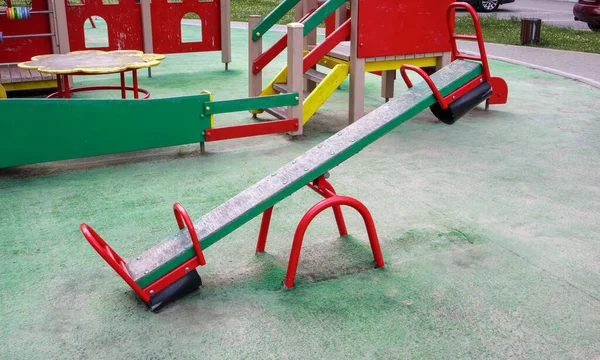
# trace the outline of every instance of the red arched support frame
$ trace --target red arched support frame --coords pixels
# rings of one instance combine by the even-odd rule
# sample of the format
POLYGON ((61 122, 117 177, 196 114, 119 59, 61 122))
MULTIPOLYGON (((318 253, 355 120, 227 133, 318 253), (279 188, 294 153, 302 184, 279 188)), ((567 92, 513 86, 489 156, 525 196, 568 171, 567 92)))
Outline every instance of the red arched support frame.
POLYGON ((364 220, 373 254, 375 262, 378 268, 384 267, 384 263, 374 222, 372 217, 366 206, 356 199, 349 197, 336 195, 321 201, 311 208, 304 216, 301 220, 295 233, 286 276, 284 283, 285 288, 292 288, 294 285, 301 249, 305 233, 308 227, 314 218, 323 211, 330 207, 338 207, 342 205, 348 206, 354 208, 360 213, 364 220))
MULTIPOLYGON (((264 212, 262 220, 255 254, 261 253, 265 251, 266 244, 273 208, 273 206, 264 212)), ((307 185, 310 188, 325 198, 329 198, 337 195, 332 185, 322 176, 307 185)), ((340 236, 345 236, 348 234, 347 230, 341 209, 341 206, 333 206, 333 209, 340 236)))
MULTIPOLYGON (((287 289, 293 287, 304 236, 309 225, 317 215, 328 208, 332 208, 334 213, 340 236, 346 236, 348 233, 347 229, 341 208, 342 205, 351 207, 355 209, 360 213, 364 220, 373 254, 377 267, 384 267, 384 262, 374 222, 372 217, 366 206, 359 201, 353 198, 338 195, 332 185, 326 180, 324 176, 320 177, 308 184, 307 186, 325 198, 325 199, 315 205, 304 215, 297 228, 294 238, 284 285, 287 289)), ((256 253, 260 253, 265 251, 266 243, 273 207, 264 211, 262 220, 256 249, 256 253)))

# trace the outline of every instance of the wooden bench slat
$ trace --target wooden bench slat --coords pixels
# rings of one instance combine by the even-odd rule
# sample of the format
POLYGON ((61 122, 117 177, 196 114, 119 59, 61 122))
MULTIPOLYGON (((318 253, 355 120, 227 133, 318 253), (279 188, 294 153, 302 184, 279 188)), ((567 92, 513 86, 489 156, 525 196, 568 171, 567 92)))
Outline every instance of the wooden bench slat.
POLYGON ((20 69, 15 65, 13 64, 14 65, 9 65, 9 70, 11 79, 11 83, 18 83, 22 82, 20 69))
POLYGON ((5 84, 10 83, 12 83, 12 79, 11 77, 9 65, 0 65, 0 75, 1 83, 5 84))

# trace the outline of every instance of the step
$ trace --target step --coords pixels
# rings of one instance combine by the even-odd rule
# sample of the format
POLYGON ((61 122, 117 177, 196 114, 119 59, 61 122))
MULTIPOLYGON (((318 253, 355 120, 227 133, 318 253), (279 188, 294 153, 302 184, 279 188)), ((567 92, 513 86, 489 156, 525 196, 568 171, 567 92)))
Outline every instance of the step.
MULTIPOLYGON (((351 48, 350 43, 349 41, 343 41, 328 53, 328 56, 341 60, 346 61, 350 61, 351 48)), ((309 45, 308 48, 310 50, 314 49, 317 45, 309 45)))
POLYGON ((319 83, 323 81, 327 75, 327 74, 321 72, 314 69, 310 69, 304 74, 304 78, 319 83))
POLYGON ((282 107, 277 107, 279 108, 275 108, 265 109, 266 112, 275 117, 279 119, 287 119, 287 109, 282 107))
MULTIPOLYGON (((288 93, 287 83, 276 83, 272 85, 273 89, 281 93, 288 93)), ((304 90, 303 92, 304 98, 305 100, 310 94, 310 92, 304 90)))

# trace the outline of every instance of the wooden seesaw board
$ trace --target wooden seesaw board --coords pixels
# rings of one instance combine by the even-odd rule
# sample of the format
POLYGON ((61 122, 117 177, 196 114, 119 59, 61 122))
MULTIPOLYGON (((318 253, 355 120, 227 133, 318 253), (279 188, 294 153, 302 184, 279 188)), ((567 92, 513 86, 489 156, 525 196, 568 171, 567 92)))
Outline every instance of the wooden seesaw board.
MULTIPOLYGON (((193 224, 198 235, 201 247, 204 250, 233 231, 300 189, 310 182, 354 155, 387 133, 435 103, 435 99, 427 85, 421 82, 394 100, 383 105, 297 158, 202 217, 193 224)), ((133 259, 127 261, 128 271, 135 282, 142 288, 146 287, 186 261, 196 256, 188 231, 184 230, 178 234, 169 238, 133 259)), ((481 63, 458 60, 433 75, 433 80, 444 97, 483 73, 481 63)))

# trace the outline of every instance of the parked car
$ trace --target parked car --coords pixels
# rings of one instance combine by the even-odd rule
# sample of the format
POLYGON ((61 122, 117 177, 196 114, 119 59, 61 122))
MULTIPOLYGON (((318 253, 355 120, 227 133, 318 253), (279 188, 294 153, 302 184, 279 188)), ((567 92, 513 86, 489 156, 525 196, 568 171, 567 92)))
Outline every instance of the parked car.
POLYGON ((468 3, 473 6, 476 10, 484 12, 492 12, 497 10, 500 5, 514 2, 516 0, 459 0, 468 3))
POLYGON ((600 31, 600 0, 580 0, 573 6, 573 13, 576 21, 586 22, 591 30, 596 31, 596 32, 600 31))

